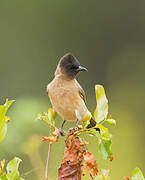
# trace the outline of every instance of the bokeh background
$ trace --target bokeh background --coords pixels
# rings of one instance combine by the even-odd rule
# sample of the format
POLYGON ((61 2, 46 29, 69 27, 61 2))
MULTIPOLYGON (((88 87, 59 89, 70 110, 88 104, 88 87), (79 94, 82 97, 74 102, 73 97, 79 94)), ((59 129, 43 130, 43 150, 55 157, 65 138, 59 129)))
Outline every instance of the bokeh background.
MULTIPOLYGON (((113 144, 114 160, 112 163, 101 160, 100 156, 97 152, 97 145, 93 138, 89 139, 90 143, 89 148, 96 156, 98 162, 99 168, 106 168, 111 169, 111 180, 122 180, 124 175, 130 175, 132 171, 136 166, 140 167, 143 172, 145 172, 145 135, 144 131, 145 123, 145 33, 145 1, 127 0, 129 1, 121 0, 117 1, 113 0, 106 1, 94 0, 87 0, 81 1, 69 0, 0 0, 0 104, 4 103, 5 98, 15 99, 16 101, 9 110, 9 116, 11 116, 11 121, 8 126, 8 132, 6 138, 0 145, 0 159, 5 158, 9 160, 16 156, 20 157, 23 161, 20 168, 21 173, 26 180, 39 180, 43 178, 47 154, 48 144, 41 141, 41 135, 48 135, 48 126, 44 123, 35 120, 38 112, 47 110, 51 106, 46 93, 46 86, 52 79, 59 58, 68 52, 72 52, 79 60, 81 64, 88 68, 88 73, 81 73, 78 78, 80 83, 86 91, 89 109, 93 111, 96 105, 94 88, 95 84, 103 84, 106 90, 107 96, 109 100, 109 109, 111 114, 117 121, 117 127, 109 127, 113 135, 113 144)), ((59 142, 53 145, 50 157, 49 174, 50 180, 57 180, 57 170, 61 162, 64 148, 64 138, 60 138, 59 142)), ((66 130, 75 124, 73 122, 65 126, 66 130)), ((59 128, 62 121, 58 118, 56 123, 59 128)), ((84 180, 91 179, 88 177, 83 177, 84 180)))

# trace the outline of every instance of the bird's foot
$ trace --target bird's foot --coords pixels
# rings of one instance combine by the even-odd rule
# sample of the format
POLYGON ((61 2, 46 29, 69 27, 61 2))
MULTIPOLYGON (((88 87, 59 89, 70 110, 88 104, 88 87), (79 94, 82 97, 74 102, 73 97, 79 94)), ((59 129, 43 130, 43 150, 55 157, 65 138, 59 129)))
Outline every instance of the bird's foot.
POLYGON ((79 123, 79 120, 77 119, 75 126, 73 129, 76 131, 77 131, 79 123))
POLYGON ((77 131, 78 127, 76 126, 74 127, 69 129, 69 131, 77 131))
POLYGON ((70 128, 68 133, 69 135, 73 135, 77 130, 75 127, 74 128, 70 128))
POLYGON ((65 136, 65 133, 62 127, 61 129, 60 127, 58 135, 58 137, 60 133, 61 136, 65 136))
POLYGON ((76 130, 75 126, 74 128, 70 128, 69 131, 76 130))

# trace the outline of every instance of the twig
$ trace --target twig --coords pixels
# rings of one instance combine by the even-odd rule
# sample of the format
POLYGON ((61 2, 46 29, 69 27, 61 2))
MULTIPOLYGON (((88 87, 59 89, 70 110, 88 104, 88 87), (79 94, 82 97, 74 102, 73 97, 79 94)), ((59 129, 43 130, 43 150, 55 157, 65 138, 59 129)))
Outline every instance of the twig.
POLYGON ((49 142, 48 151, 47 160, 46 164, 45 175, 45 180, 48 180, 48 172, 49 160, 51 147, 51 144, 49 142))

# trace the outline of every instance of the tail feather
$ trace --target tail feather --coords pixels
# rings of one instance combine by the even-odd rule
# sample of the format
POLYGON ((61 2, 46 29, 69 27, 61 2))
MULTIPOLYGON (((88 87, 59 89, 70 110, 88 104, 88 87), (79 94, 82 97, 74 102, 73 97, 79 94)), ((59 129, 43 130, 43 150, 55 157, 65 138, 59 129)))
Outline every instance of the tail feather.
POLYGON ((90 124, 87 125, 89 126, 85 127, 88 129, 96 126, 96 122, 92 117, 90 120, 90 124))

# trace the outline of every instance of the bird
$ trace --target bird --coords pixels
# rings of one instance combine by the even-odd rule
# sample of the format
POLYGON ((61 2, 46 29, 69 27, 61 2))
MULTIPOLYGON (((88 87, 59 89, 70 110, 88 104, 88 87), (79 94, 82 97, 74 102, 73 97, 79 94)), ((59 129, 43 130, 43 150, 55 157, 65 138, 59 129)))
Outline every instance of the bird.
POLYGON ((62 125, 61 125, 59 133, 63 136, 64 134, 63 127, 66 121, 76 121, 75 129, 79 123, 79 121, 85 121, 89 119, 91 121, 90 122, 87 126, 87 128, 91 128, 95 126, 96 126, 96 121, 93 119, 91 114, 87 107, 86 103, 86 99, 85 92, 77 80, 76 77, 78 73, 83 71, 87 71, 86 67, 81 66, 80 63, 76 57, 70 53, 68 53, 61 57, 59 61, 54 75, 54 79, 47 85, 47 94, 49 97, 51 103, 54 110, 55 111, 62 117, 63 121, 62 125))

